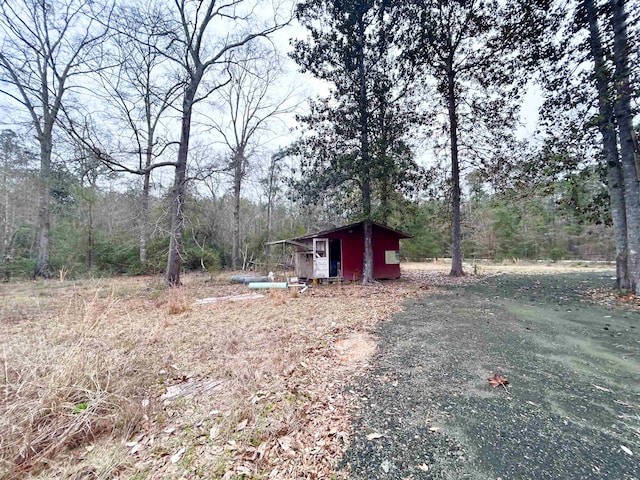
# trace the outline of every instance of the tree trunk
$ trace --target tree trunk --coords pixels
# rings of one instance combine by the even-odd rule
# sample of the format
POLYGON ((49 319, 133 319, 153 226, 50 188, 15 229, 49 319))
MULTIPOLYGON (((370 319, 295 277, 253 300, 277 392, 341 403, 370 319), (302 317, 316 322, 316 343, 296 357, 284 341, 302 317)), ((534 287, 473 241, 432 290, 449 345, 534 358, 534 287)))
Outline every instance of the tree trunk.
POLYGON ((627 264, 627 227, 625 213, 624 188, 621 168, 618 151, 613 109, 609 93, 610 77, 607 71, 599 27, 597 10, 593 0, 583 0, 589 24, 591 54, 594 60, 595 76, 595 81, 598 93, 599 116, 598 123, 599 130, 603 138, 603 144, 605 159, 607 166, 608 190, 616 247, 616 289, 629 289, 629 280, 627 264))
MULTIPOLYGON (((94 243, 93 220, 93 198, 90 198, 88 206, 88 233, 86 259, 86 266, 88 271, 92 271, 91 270, 93 266, 94 256, 94 243)), ((95 188, 94 184, 91 188, 95 188)))
POLYGON ((186 90, 183 102, 180 143, 175 171, 171 220, 170 242, 168 256, 168 262, 166 274, 166 281, 169 286, 181 286, 180 276, 182 264, 182 257, 183 243, 182 232, 184 224, 184 203, 186 187, 186 175, 191 123, 191 118, 195 96, 202 74, 198 77, 192 77, 186 90))
POLYGON ((7 152, 9 145, 5 151, 5 158, 3 158, 2 173, 3 210, 1 219, 3 224, 2 248, 0 261, 4 263, 8 261, 9 251, 10 227, 10 206, 11 208, 8 176, 9 178, 9 164, 11 161, 11 156, 10 152, 7 152))
MULTIPOLYGON (((143 186, 141 204, 140 233, 140 246, 139 259, 142 266, 144 267, 147 262, 147 250, 149 221, 149 208, 150 186, 150 180, 151 172, 147 170, 143 178, 143 186)), ((152 144, 150 140, 147 145, 146 160, 146 168, 148 169, 152 163, 152 144)), ((151 136, 148 137, 151 141, 151 136)))
POLYGON ((233 191, 234 195, 233 216, 234 221, 232 235, 232 268, 235 269, 238 267, 239 254, 240 250, 240 217, 241 195, 241 190, 243 174, 244 158, 244 153, 242 147, 235 152, 234 171, 234 187, 233 191))
MULTIPOLYGON (((266 222, 266 226, 267 230, 266 235, 267 241, 265 245, 265 257, 269 266, 271 258, 272 246, 267 244, 272 240, 273 219, 272 221, 274 201, 276 194, 276 177, 278 157, 272 156, 269 167, 267 182, 267 200, 266 213, 267 217, 266 222)), ((284 253, 283 255, 283 263, 284 261, 284 253)))
POLYGON ((358 107, 359 105, 360 139, 362 170, 361 190, 364 222, 364 248, 362 285, 374 285, 373 269, 372 231, 371 218, 371 170, 369 149, 368 126, 368 106, 365 63, 364 58, 365 54, 364 50, 365 46, 365 28, 363 16, 362 12, 357 24, 358 32, 358 40, 357 44, 358 48, 357 59, 359 90, 358 107))
POLYGON ((267 200, 267 207, 266 216, 267 214, 266 225, 267 230, 266 234, 267 242, 271 242, 272 222, 273 196, 273 171, 271 171, 269 178, 267 200))
POLYGON ((640 202, 637 172, 635 162, 635 150, 632 133, 633 129, 631 109, 631 88, 629 79, 628 44, 626 25, 626 14, 624 8, 624 0, 611 0, 612 18, 614 33, 613 53, 615 66, 614 83, 617 95, 614 104, 615 114, 619 131, 621 164, 624 183, 627 232, 629 285, 631 291, 636 292, 637 288, 640 283, 640 202))
MULTIPOLYGON (((384 171, 392 171, 393 166, 388 164, 392 162, 387 157, 389 148, 388 129, 386 122, 387 109, 385 94, 379 94, 377 100, 379 107, 379 129, 381 137, 379 140, 379 146, 377 162, 378 165, 382 164, 384 167, 384 171)), ((380 189, 380 206, 379 215, 380 221, 384 224, 388 223, 391 212, 391 195, 392 189, 391 184, 391 180, 388 175, 383 175, 379 181, 381 182, 380 189)), ((384 15, 384 9, 381 9, 380 15, 384 15)), ((380 43, 384 43, 383 39, 380 43)), ((381 22, 384 20, 381 17, 381 22)))
POLYGON ((383 178, 381 183, 380 190, 380 213, 379 217, 380 221, 384 224, 388 223, 391 211, 390 198, 390 190, 391 190, 389 182, 386 178, 383 178))
POLYGON ((267 202, 267 241, 270 242, 271 240, 272 224, 272 215, 273 205, 275 193, 275 176, 276 160, 272 158, 269 173, 268 183, 267 202))
MULTIPOLYGON (((380 205, 379 216, 380 220, 383 224, 387 224, 392 211, 391 206, 391 196, 393 189, 392 190, 391 180, 388 175, 384 175, 380 180, 380 205)), ((387 158, 388 150, 388 141, 386 137, 386 127, 384 124, 385 111, 381 112, 381 125, 380 125, 383 137, 381 140, 378 162, 383 163, 385 171, 391 171, 392 166, 388 165, 389 159, 387 158)))
POLYGON ((362 285, 372 285, 376 282, 373 277, 373 256, 372 233, 372 224, 370 220, 365 220, 363 224, 365 248, 364 257, 363 272, 363 276, 362 285), (370 280, 366 281, 366 276, 368 274, 370 280))
POLYGON ((39 140, 40 144, 39 198, 38 221, 38 253, 37 260, 34 272, 34 277, 50 278, 52 275, 50 264, 51 238, 50 236, 51 224, 51 167, 52 139, 51 128, 45 124, 44 132, 39 140))
POLYGON ((364 244, 363 267, 363 272, 362 285, 374 285, 373 270, 372 226, 370 219, 371 201, 370 199, 371 189, 370 182, 367 178, 363 183, 363 202, 366 209, 368 206, 369 214, 365 214, 364 229, 364 244))
POLYGON ((139 258, 140 262, 143 267, 146 265, 147 261, 148 226, 149 218, 149 205, 150 183, 150 171, 144 174, 142 197, 141 202, 140 247, 139 258))
POLYGON ((461 244, 461 200, 460 179, 458 150, 457 119, 455 89, 455 76, 451 63, 448 68, 447 77, 448 110, 450 125, 451 158, 452 170, 452 208, 453 212, 452 219, 452 262, 450 276, 463 276, 461 244))

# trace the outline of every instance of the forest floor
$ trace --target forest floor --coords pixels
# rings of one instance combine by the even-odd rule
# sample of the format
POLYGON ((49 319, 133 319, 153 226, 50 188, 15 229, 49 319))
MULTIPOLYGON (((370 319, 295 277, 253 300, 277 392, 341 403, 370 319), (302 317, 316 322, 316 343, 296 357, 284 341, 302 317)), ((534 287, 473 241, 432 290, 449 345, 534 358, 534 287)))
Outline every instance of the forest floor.
POLYGON ((622 461, 639 459, 637 381, 624 382, 624 370, 637 365, 637 323, 635 298, 619 298, 609 292, 610 265, 476 265, 476 275, 458 279, 448 278, 446 262, 403 265, 403 279, 365 288, 358 285, 315 286, 301 295, 290 291, 266 291, 264 297, 198 303, 202 298, 240 296, 250 293, 245 286, 229 284, 230 274, 186 276, 181 289, 166 290, 160 279, 147 277, 10 283, 0 286, 0 379, 0 478, 138 479, 221 478, 463 478, 467 472, 504 473, 503 478, 515 478, 509 459, 518 450, 510 445, 499 421, 523 428, 518 419, 531 419, 553 438, 557 427, 578 424, 580 413, 561 413, 587 395, 596 396, 609 424, 602 435, 619 439, 616 452, 592 451, 619 458, 619 464, 593 463, 600 471, 627 472, 622 461), (546 349, 573 337, 580 320, 565 318, 565 305, 582 306, 590 321, 576 332, 592 332, 560 347, 559 358, 543 359, 533 354, 532 330, 546 349), (506 375, 513 385, 491 390, 484 378, 493 372, 506 375), (572 369, 602 371, 603 376, 573 385, 572 369), (617 351, 602 350, 601 338, 589 337, 597 325, 603 337, 613 334, 617 351), (556 278, 580 278, 556 291, 539 287, 556 278), (477 431, 487 437, 486 452, 470 444, 477 431), (560 324, 546 317, 560 297, 560 324), (569 276, 531 276, 537 272, 583 272, 569 276), (425 456, 402 456, 417 444, 425 456), (547 364, 556 365, 563 377, 544 372, 547 364), (627 424, 635 428, 635 439, 626 440, 627 424), (490 457, 492 444, 506 453, 490 457), (529 276, 499 275, 517 270, 529 276), (527 294, 525 304, 512 299, 527 294), (400 353, 404 363, 391 364, 400 353), (479 314, 484 322, 469 322, 479 314), (592 368, 599 359, 607 365, 592 368), (405 412, 399 420, 392 412, 405 412), (521 357, 508 357, 515 350, 521 357))

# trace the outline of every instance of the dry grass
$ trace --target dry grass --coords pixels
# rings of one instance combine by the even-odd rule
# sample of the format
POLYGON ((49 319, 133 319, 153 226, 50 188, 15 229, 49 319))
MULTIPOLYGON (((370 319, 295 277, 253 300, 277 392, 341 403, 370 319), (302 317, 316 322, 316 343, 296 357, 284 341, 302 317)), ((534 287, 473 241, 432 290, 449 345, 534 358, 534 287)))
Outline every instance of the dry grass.
MULTIPOLYGON (((405 298, 438 291, 433 285, 476 281, 477 277, 449 279, 446 264, 408 264, 404 279, 363 288, 357 285, 315 287, 300 295, 288 290, 267 291, 264 298, 243 301, 196 304, 196 299, 248 293, 246 286, 228 284, 229 274, 211 277, 186 276, 184 288, 167 290, 157 278, 131 278, 74 282, 24 282, 0 286, 0 478, 136 479, 221 478, 346 478, 347 473, 334 471, 352 432, 348 416, 356 401, 345 390, 354 375, 364 371, 376 344, 368 329, 400 309, 405 298), (168 400, 162 395, 191 386, 192 394, 168 400)), ((489 267, 482 266, 481 273, 489 273, 489 267)))
POLYGON ((329 478, 348 441, 350 429, 348 412, 354 400, 345 395, 345 387, 355 373, 363 369, 373 349, 366 329, 400 309, 403 298, 420 290, 408 282, 385 283, 369 289, 358 286, 319 286, 299 296, 289 291, 269 291, 263 299, 197 305, 195 299, 248 292, 244 285, 229 285, 224 277, 187 276, 183 288, 166 290, 157 279, 147 278, 73 282, 27 282, 0 286, 1 349, 0 478, 147 478, 239 478, 242 474, 260 478, 329 478), (170 386, 205 385, 212 380, 223 382, 215 388, 166 402, 161 397, 170 386), (346 341, 356 334, 357 341, 346 341))
MULTIPOLYGON (((465 261, 464 266, 465 273, 472 275, 487 275, 504 273, 521 274, 546 274, 580 272, 599 271, 606 271, 615 270, 615 264, 607 262, 572 261, 544 262, 532 262, 522 261, 518 259, 513 259, 508 261, 497 263, 481 260, 475 261, 471 260, 465 261)), ((401 265, 404 272, 449 272, 451 265, 451 259, 440 259, 435 261, 425 262, 406 262, 401 265)))

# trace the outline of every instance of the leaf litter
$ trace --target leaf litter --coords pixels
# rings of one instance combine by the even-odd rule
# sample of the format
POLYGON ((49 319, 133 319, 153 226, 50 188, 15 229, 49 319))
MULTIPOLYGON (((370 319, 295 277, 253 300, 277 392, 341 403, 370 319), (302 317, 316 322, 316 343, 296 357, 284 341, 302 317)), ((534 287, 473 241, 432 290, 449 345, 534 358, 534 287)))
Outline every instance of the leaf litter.
POLYGON ((489 384, 494 388, 501 386, 506 387, 506 385, 509 385, 509 381, 503 375, 495 374, 493 376, 487 379, 489 384))
MULTIPOLYGON (((246 293, 246 286, 229 284, 225 276, 187 275, 182 288, 168 292, 152 277, 88 281, 60 285, 50 282, 51 295, 41 296, 30 283, 2 287, 0 297, 7 300, 0 308, 8 320, 3 323, 6 364, 11 365, 0 429, 12 433, 3 439, 0 463, 8 478, 36 478, 41 471, 58 478, 74 478, 88 470, 103 478, 198 478, 198 472, 206 471, 216 478, 232 478, 244 475, 278 479, 348 477, 348 472, 335 471, 352 435, 350 416, 359 400, 345 390, 353 375, 367 370, 376 346, 369 329, 401 309, 404 300, 435 292, 438 275, 379 283, 371 287, 352 285, 316 286, 300 297, 288 291, 269 292, 254 302, 234 302, 235 297, 246 293), (39 374, 49 375, 50 365, 57 365, 68 384, 87 385, 86 389, 96 388, 112 402, 107 410, 98 410, 82 395, 95 395, 88 390, 76 391, 60 385, 71 406, 86 402, 88 410, 76 415, 57 414, 39 393, 39 374), (14 463, 19 451, 29 450, 29 429, 39 432, 37 439, 52 447, 34 449, 20 464, 14 463), (78 428, 91 428, 81 436, 61 423, 76 419, 78 428), (46 423, 27 423, 38 416, 40 409, 49 416, 46 423), (196 304, 196 298, 230 297, 207 304, 196 304), (22 309, 39 294, 38 309, 22 309), (8 314, 13 310, 22 312, 19 319, 8 314), (66 439, 65 430, 75 435, 66 439), (96 416, 89 425, 88 415, 96 416)), ((67 401, 52 397, 57 404, 67 401)))

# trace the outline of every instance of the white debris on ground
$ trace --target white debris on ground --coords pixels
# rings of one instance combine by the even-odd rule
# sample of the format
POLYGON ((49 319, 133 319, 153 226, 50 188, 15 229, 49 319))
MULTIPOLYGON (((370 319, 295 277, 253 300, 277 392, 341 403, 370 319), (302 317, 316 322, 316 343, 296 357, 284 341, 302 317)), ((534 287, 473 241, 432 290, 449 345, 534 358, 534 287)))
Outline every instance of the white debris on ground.
POLYGON ((212 297, 200 299, 196 301, 196 304, 203 304, 214 303, 224 301, 242 301, 263 298, 264 296, 263 294, 253 293, 249 293, 245 294, 242 294, 225 296, 221 297, 212 297))
POLYGON ((159 397, 166 403, 178 398, 187 397, 197 394, 203 394, 212 392, 220 387, 223 382, 219 380, 211 379, 207 379, 197 380, 193 378, 188 378, 187 380, 175 385, 168 386, 165 393, 159 397))

